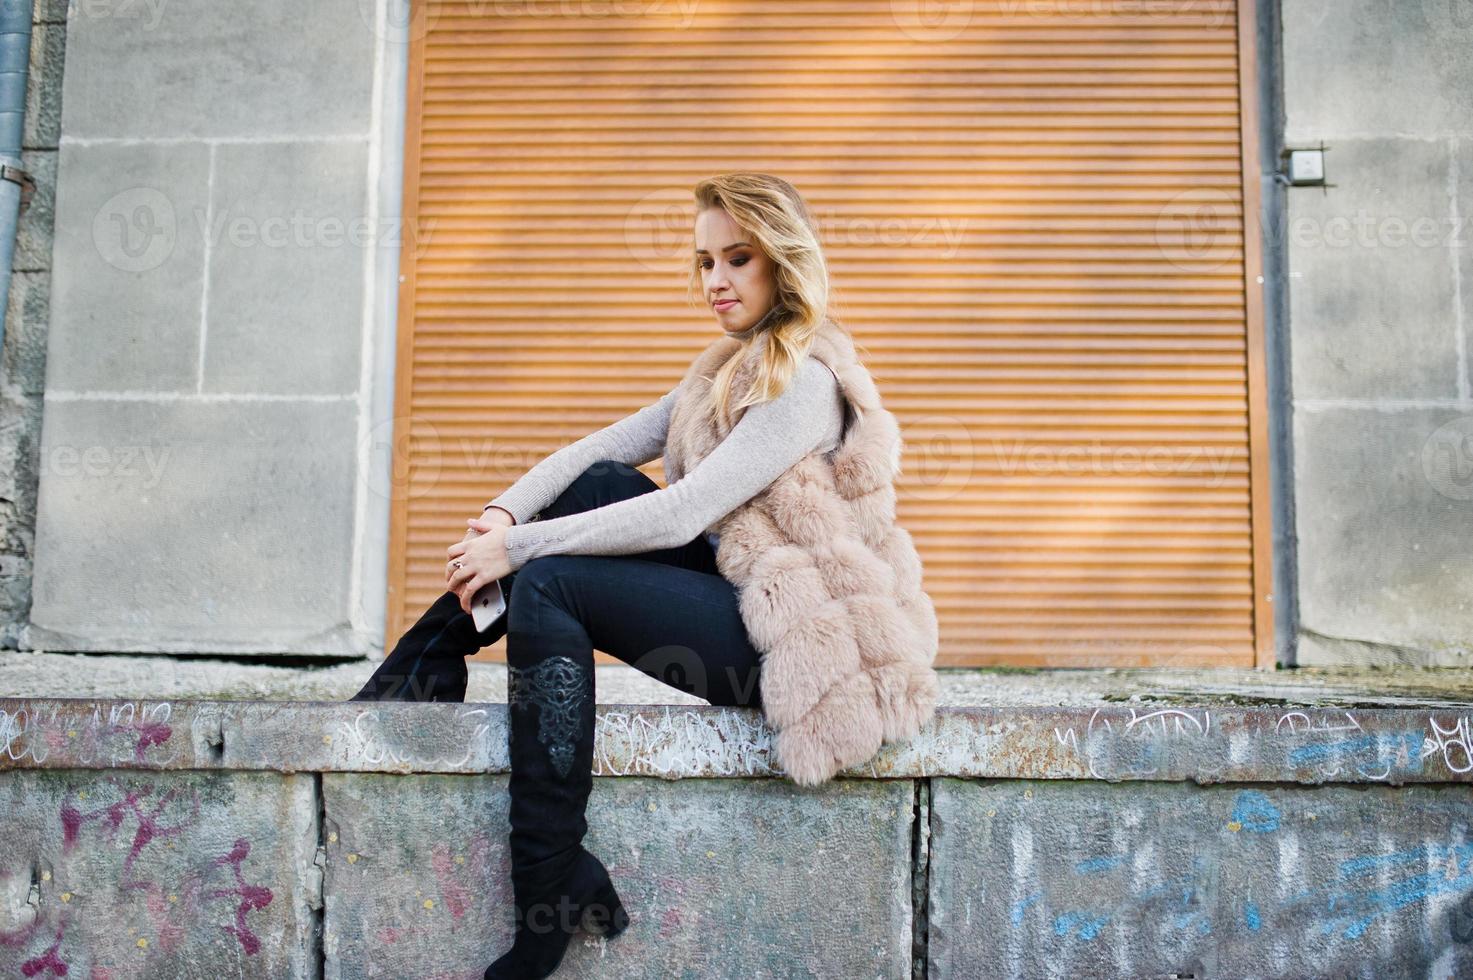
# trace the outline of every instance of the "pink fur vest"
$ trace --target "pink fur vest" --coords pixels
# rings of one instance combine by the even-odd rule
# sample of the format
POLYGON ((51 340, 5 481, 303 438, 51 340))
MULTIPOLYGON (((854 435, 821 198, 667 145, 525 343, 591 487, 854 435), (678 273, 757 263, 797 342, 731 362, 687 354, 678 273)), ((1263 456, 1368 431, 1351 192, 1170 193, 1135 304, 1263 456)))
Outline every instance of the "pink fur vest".
MULTIPOLYGON (((921 586, 922 567, 910 534, 896 523, 896 477, 900 470, 901 437, 896 418, 883 407, 875 382, 859 360, 848 331, 825 319, 810 352, 836 373, 847 404, 845 429, 838 449, 812 452, 759 493, 707 529, 718 533, 717 569, 738 588, 741 615, 751 641, 762 657, 759 683, 765 722, 776 732, 775 752, 780 767, 798 784, 816 786, 841 770, 868 761, 885 742, 909 739, 932 720, 935 711, 938 628, 933 602, 921 586)), ((709 408, 709 389, 717 368, 741 351, 741 341, 722 335, 697 357, 688 369, 670 419, 663 466, 669 483, 690 471, 730 430, 709 408)), ((750 388, 764 341, 753 342, 733 377, 732 404, 750 388)))

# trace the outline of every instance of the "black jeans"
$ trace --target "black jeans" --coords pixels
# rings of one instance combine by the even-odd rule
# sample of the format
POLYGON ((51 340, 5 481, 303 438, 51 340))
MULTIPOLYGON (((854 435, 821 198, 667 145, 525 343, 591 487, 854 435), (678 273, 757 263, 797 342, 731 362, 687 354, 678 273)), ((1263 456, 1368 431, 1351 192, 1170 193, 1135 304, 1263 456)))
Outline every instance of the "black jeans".
MULTIPOLYGON (((679 547, 627 555, 549 555, 535 558, 500 580, 508 609, 484 631, 478 633, 455 592, 446 591, 405 634, 353 700, 464 701, 468 675, 464 658, 508 635, 507 664, 525 667, 555 650, 591 667, 595 647, 665 683, 716 705, 760 707, 759 659, 740 617, 735 587, 717 571, 713 549, 703 535, 679 547), (538 638, 547 637, 546 651, 538 638)), ((658 489, 655 483, 633 466, 604 459, 587 468, 537 519, 546 520, 596 508, 658 489)))

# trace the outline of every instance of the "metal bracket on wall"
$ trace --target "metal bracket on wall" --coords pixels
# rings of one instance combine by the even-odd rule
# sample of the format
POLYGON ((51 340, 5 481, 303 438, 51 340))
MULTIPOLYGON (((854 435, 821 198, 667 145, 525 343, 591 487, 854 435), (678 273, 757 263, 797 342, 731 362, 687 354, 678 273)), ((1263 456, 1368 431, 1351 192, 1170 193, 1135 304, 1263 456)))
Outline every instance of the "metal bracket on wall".
POLYGON ((24 214, 34 194, 35 188, 35 183, 28 171, 6 164, 0 164, 0 179, 10 180, 21 186, 19 213, 24 214))
POLYGON ((1336 185, 1327 181, 1325 154, 1329 151, 1322 140, 1317 147, 1284 147, 1280 153, 1280 168, 1273 178, 1281 185, 1293 187, 1318 186, 1325 192, 1336 185))

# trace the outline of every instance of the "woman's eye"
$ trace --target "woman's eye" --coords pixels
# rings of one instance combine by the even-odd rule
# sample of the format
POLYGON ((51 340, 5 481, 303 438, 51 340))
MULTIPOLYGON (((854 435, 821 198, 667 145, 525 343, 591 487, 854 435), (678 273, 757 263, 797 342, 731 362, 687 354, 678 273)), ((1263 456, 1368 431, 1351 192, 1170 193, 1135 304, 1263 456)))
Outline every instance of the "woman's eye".
MULTIPOLYGON (((733 260, 732 264, 737 266, 744 265, 750 260, 746 257, 739 257, 733 260)), ((702 270, 711 268, 711 264, 706 260, 701 260, 698 267, 702 270)))

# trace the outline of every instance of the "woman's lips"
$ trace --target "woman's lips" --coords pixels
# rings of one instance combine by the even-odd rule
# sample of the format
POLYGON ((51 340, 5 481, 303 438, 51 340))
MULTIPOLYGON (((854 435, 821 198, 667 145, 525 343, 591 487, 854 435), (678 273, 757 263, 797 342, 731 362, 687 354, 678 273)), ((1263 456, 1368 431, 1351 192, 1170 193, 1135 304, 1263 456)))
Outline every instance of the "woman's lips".
POLYGON ((717 311, 722 312, 726 311, 739 302, 738 300, 723 300, 714 304, 714 307, 717 311))

